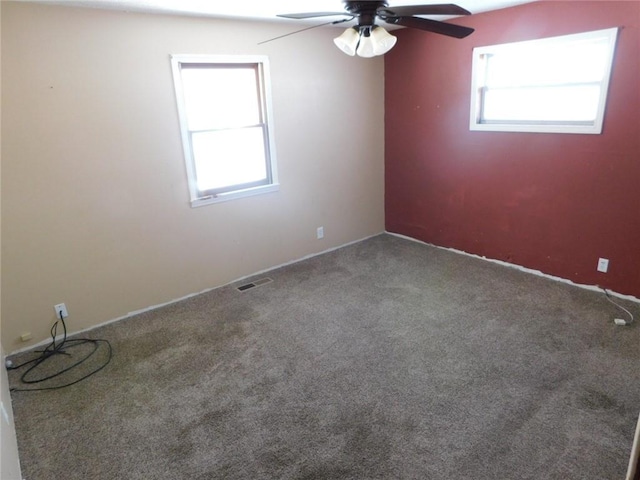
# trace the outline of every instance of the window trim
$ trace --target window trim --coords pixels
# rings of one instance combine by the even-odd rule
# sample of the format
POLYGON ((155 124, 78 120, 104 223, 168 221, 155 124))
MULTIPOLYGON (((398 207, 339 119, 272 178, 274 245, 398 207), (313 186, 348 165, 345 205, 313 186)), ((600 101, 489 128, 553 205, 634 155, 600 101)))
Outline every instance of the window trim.
POLYGON ((279 191, 275 144, 273 133, 272 106, 269 60, 267 56, 261 55, 212 55, 172 54, 170 58, 174 84, 184 157, 189 188, 191 207, 197 207, 251 196, 279 191), (267 165, 267 183, 254 186, 241 185, 236 189, 214 193, 208 192, 203 192, 198 189, 195 163, 191 139, 192 132, 188 128, 181 70, 182 64, 200 65, 213 64, 221 66, 228 65, 248 65, 255 66, 258 77, 257 86, 259 90, 259 97, 265 143, 265 154, 267 165))
MULTIPOLYGON (((472 65, 472 77, 470 111, 470 131, 477 131, 522 132, 543 133, 598 134, 602 133, 609 84, 613 66, 618 27, 606 29, 518 42, 473 48, 472 65), (608 60, 602 80, 597 83, 601 86, 597 114, 594 121, 524 121, 520 120, 506 121, 481 121, 483 96, 481 92, 487 88, 482 81, 485 74, 483 57, 507 49, 511 49, 515 46, 535 43, 542 44, 551 44, 560 42, 570 42, 608 37, 608 60)), ((563 86, 559 84, 555 86, 563 86)))

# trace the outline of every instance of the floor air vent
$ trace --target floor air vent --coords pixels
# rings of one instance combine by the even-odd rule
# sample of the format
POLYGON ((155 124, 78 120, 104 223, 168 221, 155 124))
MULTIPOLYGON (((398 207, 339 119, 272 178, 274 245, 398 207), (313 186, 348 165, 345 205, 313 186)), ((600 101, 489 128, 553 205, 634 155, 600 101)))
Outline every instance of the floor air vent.
POLYGON ((242 292, 250 289, 256 287, 270 283, 273 281, 271 278, 265 277, 267 278, 260 279, 237 287, 237 290, 242 292))

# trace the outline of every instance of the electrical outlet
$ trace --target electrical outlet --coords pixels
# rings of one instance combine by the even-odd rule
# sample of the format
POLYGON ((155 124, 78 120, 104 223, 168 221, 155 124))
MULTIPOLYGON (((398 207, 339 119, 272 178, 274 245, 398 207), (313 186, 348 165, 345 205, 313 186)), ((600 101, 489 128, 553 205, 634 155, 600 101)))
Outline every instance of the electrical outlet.
POLYGON ((67 318, 68 314, 66 306, 63 302, 54 306, 54 309, 56 314, 56 318, 58 319, 63 318, 67 318))
POLYGON ((24 332, 20 337, 20 338, 22 342, 26 342, 32 339, 32 334, 29 332, 24 332))
POLYGON ((322 226, 317 228, 317 239, 322 239, 324 236, 324 228, 322 226))
POLYGON ((609 264, 609 260, 605 258, 599 258, 598 262, 597 269, 598 272, 607 273, 609 264))

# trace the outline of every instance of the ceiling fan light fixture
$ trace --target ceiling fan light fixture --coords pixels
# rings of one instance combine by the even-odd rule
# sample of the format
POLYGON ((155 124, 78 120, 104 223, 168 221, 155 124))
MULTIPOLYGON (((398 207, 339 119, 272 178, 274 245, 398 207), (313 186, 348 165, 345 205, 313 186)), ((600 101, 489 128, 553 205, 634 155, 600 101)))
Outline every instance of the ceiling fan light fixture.
POLYGON ((298 31, 276 37, 273 40, 323 25, 333 25, 356 20, 357 25, 349 28, 333 41, 343 53, 352 56, 357 55, 368 58, 385 54, 395 46, 397 39, 391 35, 383 28, 376 25, 376 21, 381 21, 388 24, 430 32, 460 39, 464 38, 473 33, 475 29, 456 24, 433 20, 423 17, 433 15, 470 15, 471 12, 455 4, 443 4, 409 5, 389 7, 388 0, 342 0, 346 12, 308 12, 277 15, 279 17, 299 20, 311 18, 342 16, 347 18, 305 28, 298 31))
POLYGON ((333 40, 336 46, 343 52, 348 55, 353 56, 356 54, 356 49, 358 48, 358 44, 360 40, 360 36, 359 32, 356 28, 350 27, 345 30, 341 35, 337 37, 333 40))
POLYGON ((395 36, 391 35, 383 28, 377 25, 371 32, 370 34, 374 44, 374 55, 384 55, 394 47, 398 39, 395 36))
POLYGON ((335 44, 343 53, 352 56, 357 55, 364 58, 369 58, 387 53, 396 44, 397 38, 391 35, 382 27, 375 25, 371 27, 352 27, 348 28, 339 36, 333 39, 335 44))

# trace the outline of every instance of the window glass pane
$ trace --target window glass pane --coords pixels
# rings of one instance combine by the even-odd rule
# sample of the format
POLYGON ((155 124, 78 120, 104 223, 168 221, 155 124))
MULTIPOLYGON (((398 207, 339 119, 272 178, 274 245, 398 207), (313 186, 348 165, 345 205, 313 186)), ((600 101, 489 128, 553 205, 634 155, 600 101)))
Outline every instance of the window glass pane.
POLYGON ((189 130, 193 131, 232 127, 251 126, 260 124, 261 120, 256 71, 255 67, 227 67, 196 68, 182 67, 182 78, 187 121, 189 130))
POLYGON ((267 180, 264 131, 262 127, 224 130, 195 133, 192 134, 192 141, 198 189, 202 191, 267 180))
POLYGON ((487 72, 486 85, 490 87, 505 86, 549 85, 551 84, 600 82, 606 70, 608 55, 608 38, 598 38, 591 40, 583 40, 575 42, 552 42, 526 43, 516 46, 502 48, 486 56, 487 66, 487 72))
POLYGON ((555 87, 496 89, 487 90, 485 94, 485 107, 483 111, 483 121, 518 121, 593 122, 597 116, 600 91, 600 85, 583 85, 581 86, 563 86, 555 87))

